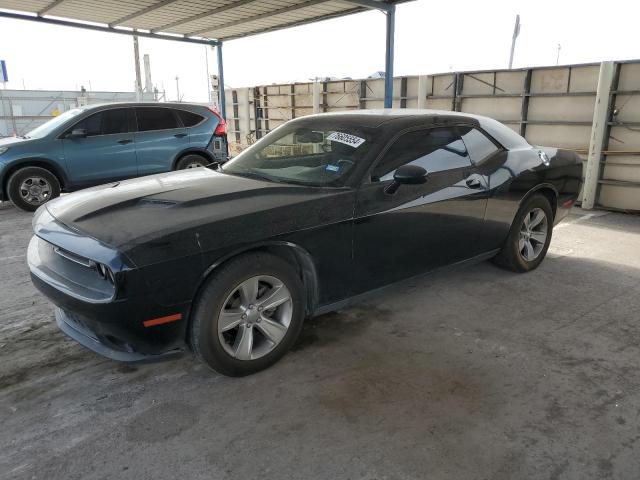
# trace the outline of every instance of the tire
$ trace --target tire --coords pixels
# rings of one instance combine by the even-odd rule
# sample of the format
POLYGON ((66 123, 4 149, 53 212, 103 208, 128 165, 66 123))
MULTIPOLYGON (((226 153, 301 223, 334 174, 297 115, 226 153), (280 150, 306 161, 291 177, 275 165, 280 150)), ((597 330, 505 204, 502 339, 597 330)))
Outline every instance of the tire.
POLYGON ((190 345, 198 358, 213 370, 228 376, 245 376, 267 368, 283 357, 295 342, 301 330, 305 314, 305 294, 303 285, 295 269, 281 258, 261 252, 243 255, 231 260, 214 273, 205 285, 194 305, 189 334, 190 345), (272 309, 267 309, 270 297, 272 305, 285 298, 288 293, 290 298, 272 309), (249 294, 254 284, 258 286, 258 295, 249 294), (247 341, 245 335, 251 335, 251 342, 247 341), (285 289, 277 287, 278 281, 285 289), (268 337, 264 332, 270 332, 268 337))
POLYGON ((49 171, 40 167, 25 167, 18 170, 11 175, 7 184, 7 189, 8 197, 16 207, 23 210, 32 212, 48 201, 60 195, 60 183, 56 176, 49 171))
POLYGON ((493 260, 500 267, 516 272, 523 273, 533 270, 538 267, 545 257, 551 241, 553 226, 553 214, 548 199, 542 195, 538 194, 532 196, 523 203, 515 218, 503 248, 493 260), (543 238, 542 233, 543 229, 545 233, 543 238))
POLYGON ((200 155, 196 154, 188 154, 177 162, 176 166, 176 170, 180 170, 194 168, 204 167, 212 163, 207 159, 200 155))

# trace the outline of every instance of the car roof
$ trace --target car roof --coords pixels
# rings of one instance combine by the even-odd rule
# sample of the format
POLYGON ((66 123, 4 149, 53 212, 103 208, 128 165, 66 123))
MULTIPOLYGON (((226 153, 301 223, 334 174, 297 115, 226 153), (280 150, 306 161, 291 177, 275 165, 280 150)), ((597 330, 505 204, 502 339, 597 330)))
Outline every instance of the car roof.
POLYGON ((204 104, 176 102, 106 102, 104 103, 99 103, 78 107, 80 109, 85 111, 102 109, 109 107, 135 107, 139 106, 146 107, 151 106, 160 107, 181 108, 185 109, 196 108, 207 108, 207 105, 204 104))
POLYGON ((389 109, 352 110, 344 112, 329 112, 300 117, 300 120, 309 119, 331 119, 337 121, 341 120, 367 127, 374 128, 390 127, 394 124, 401 123, 403 128, 415 123, 422 125, 463 122, 479 126, 493 137, 507 149, 527 148, 531 147, 524 138, 507 126, 491 118, 464 112, 424 109, 403 109, 393 108, 389 109))

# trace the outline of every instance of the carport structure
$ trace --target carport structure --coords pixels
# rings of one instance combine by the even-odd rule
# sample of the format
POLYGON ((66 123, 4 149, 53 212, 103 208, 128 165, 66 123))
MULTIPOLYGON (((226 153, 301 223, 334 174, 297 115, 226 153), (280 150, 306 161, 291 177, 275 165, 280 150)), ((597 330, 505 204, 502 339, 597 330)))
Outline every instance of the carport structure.
POLYGON ((382 11, 386 16, 385 89, 385 108, 391 108, 393 96, 393 73, 395 5, 407 0, 272 0, 267 1, 245 0, 140 0, 136 1, 106 0, 0 0, 0 17, 144 37, 216 46, 218 59, 218 75, 220 86, 220 105, 222 116, 226 118, 222 48, 223 42, 235 39, 366 11, 372 9, 382 11))

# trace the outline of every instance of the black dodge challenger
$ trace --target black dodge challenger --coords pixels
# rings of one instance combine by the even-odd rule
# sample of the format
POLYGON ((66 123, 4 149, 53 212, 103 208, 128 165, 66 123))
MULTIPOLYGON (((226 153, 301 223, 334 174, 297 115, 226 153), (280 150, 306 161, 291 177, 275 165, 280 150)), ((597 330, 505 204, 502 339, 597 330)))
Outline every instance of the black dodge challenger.
POLYGON ((68 335, 90 349, 115 360, 135 361, 167 357, 189 348, 210 367, 226 375, 247 375, 277 362, 295 342, 305 318, 338 309, 380 287, 450 265, 493 258, 496 264, 520 273, 535 269, 546 255, 554 225, 564 218, 578 196, 581 179, 581 161, 575 153, 558 149, 532 146, 509 128, 492 119, 461 113, 402 109, 314 115, 293 120, 271 132, 226 164, 144 177, 80 191, 47 203, 33 216, 34 234, 27 253, 33 282, 54 304, 58 326, 68 335))

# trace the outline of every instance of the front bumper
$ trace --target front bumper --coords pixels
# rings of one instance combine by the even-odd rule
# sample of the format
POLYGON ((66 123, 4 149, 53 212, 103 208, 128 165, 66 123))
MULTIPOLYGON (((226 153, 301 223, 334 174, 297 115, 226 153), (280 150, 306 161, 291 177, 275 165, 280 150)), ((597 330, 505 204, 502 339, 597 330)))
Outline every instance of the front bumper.
POLYGON ((183 349, 176 349, 158 354, 143 354, 135 351, 132 346, 115 338, 111 335, 100 335, 86 327, 88 321, 78 315, 56 307, 55 310, 55 316, 58 327, 68 336, 88 349, 110 359, 123 362, 153 362, 177 357, 183 353, 183 349))
MULTIPOLYGON (((123 361, 148 361, 172 356, 186 349, 186 332, 191 302, 163 302, 162 296, 152 289, 135 289, 146 282, 144 276, 134 275, 138 270, 115 269, 116 281, 124 286, 109 291, 92 280, 97 274, 95 268, 85 264, 75 256, 57 253, 54 245, 34 235, 30 243, 27 256, 33 285, 57 306, 56 316, 58 324, 65 333, 86 347, 111 359, 123 361), (157 321, 171 317, 171 322, 157 321)), ((89 245, 93 240, 87 237, 77 240, 86 243, 85 250, 95 257, 101 257, 107 265, 116 265, 105 246, 89 245)))

